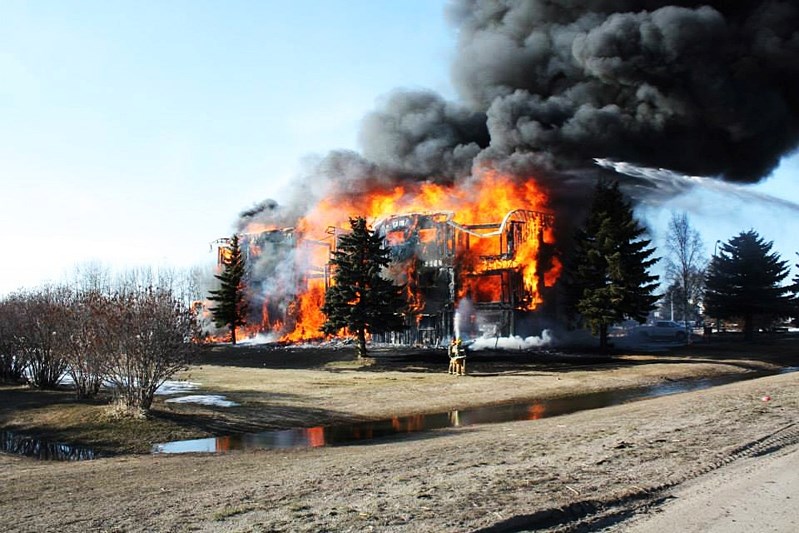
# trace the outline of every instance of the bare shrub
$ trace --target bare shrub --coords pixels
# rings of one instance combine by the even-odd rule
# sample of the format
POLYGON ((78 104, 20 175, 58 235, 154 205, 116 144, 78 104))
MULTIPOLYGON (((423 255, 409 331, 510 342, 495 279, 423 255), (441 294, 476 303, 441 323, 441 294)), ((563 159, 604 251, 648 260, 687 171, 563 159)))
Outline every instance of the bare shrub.
POLYGON ((112 282, 109 270, 97 265, 89 265, 76 272, 69 286, 50 286, 16 293, 0 299, 0 381, 20 381, 26 378, 33 387, 54 389, 66 372, 72 376, 78 397, 91 397, 97 395, 103 382, 109 382, 114 388, 115 410, 130 413, 145 413, 151 406, 155 390, 176 371, 184 368, 195 350, 198 331, 190 303, 190 294, 197 291, 191 282, 194 275, 168 269, 157 271, 147 268, 125 271, 112 282))
POLYGON ((67 362, 57 348, 57 338, 64 333, 64 314, 69 302, 70 291, 63 287, 44 287, 19 294, 19 321, 16 325, 16 341, 21 357, 27 361, 27 373, 29 382, 34 387, 44 389, 57 387, 67 367, 67 362))
POLYGON ((76 395, 80 398, 94 397, 99 393, 103 380, 103 360, 112 349, 113 333, 112 329, 113 315, 117 310, 108 296, 95 290, 90 290, 80 293, 72 293, 69 297, 69 305, 65 306, 61 330, 56 337, 56 349, 67 362, 67 371, 72 378, 75 386, 76 395))
POLYGON ((24 373, 27 366, 27 360, 19 344, 19 333, 21 329, 21 300, 16 294, 0 300, 0 381, 11 382, 21 382, 24 378, 24 373))
POLYGON ((78 293, 88 292, 92 292, 104 294, 109 294, 111 291, 113 275, 111 267, 97 260, 93 260, 78 264, 73 267, 72 271, 67 274, 67 279, 66 283, 78 293))
POLYGON ((116 396, 111 402, 105 411, 107 418, 111 420, 122 420, 137 419, 142 420, 147 418, 148 411, 138 408, 130 407, 122 396, 116 396))
POLYGON ((195 320, 188 307, 176 298, 171 291, 159 288, 128 285, 109 299, 115 311, 110 318, 109 331, 111 338, 111 349, 103 359, 103 376, 114 385, 115 400, 132 413, 147 411, 151 406, 156 389, 174 373, 185 368, 196 349, 195 340, 197 333, 195 320))

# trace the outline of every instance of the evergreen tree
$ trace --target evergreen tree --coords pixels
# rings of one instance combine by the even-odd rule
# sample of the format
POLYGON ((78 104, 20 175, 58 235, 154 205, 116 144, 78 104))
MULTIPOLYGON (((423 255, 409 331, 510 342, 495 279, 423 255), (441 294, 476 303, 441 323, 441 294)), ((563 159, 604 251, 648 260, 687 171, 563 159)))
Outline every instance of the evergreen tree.
POLYGON ((334 283, 326 292, 322 310, 328 317, 321 330, 331 335, 344 328, 357 335, 358 342, 358 358, 366 355, 366 333, 378 333, 401 330, 404 326, 402 312, 406 304, 403 294, 403 288, 382 277, 381 272, 390 262, 388 249, 384 247, 381 238, 368 229, 364 217, 350 218, 351 233, 341 236, 330 263, 334 268, 334 283))
POLYGON ((208 299, 218 304, 210 309, 217 327, 229 327, 231 334, 232 343, 236 344, 236 328, 245 324, 247 309, 247 304, 244 297, 244 286, 243 281, 245 270, 243 257, 240 249, 238 235, 233 235, 230 241, 228 252, 224 257, 223 264, 223 271, 215 276, 220 282, 220 289, 212 290, 208 299))
POLYGON ((608 327, 627 318, 644 322, 659 296, 653 293, 657 286, 657 276, 650 275, 648 270, 658 259, 651 257, 654 252, 650 240, 640 238, 646 231, 635 219, 631 208, 616 184, 599 183, 596 188, 591 208, 584 226, 576 233, 575 248, 566 282, 566 299, 568 311, 590 327, 593 333, 599 336, 601 350, 607 350, 608 327))
POLYGON ((765 324, 779 317, 792 316, 794 303, 794 288, 790 286, 782 286, 781 282, 790 275, 787 261, 782 261, 778 253, 771 253, 772 242, 766 242, 753 230, 741 233, 722 245, 718 254, 713 257, 709 267, 706 282, 705 305, 707 313, 711 316, 724 319, 739 317, 743 319, 745 339, 750 340, 754 337, 755 321, 761 321, 765 324))

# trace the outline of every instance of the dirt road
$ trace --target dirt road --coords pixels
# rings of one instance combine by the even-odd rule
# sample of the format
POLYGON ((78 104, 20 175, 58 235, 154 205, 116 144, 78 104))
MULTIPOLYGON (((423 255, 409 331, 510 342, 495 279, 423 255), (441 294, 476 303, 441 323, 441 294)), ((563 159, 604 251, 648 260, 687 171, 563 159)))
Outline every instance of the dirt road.
POLYGON ((799 512, 796 505, 799 498, 799 447, 793 445, 787 450, 783 450, 772 455, 744 459, 671 490, 666 495, 667 499, 663 505, 655 507, 627 522, 608 530, 629 533, 676 531, 687 533, 732 533, 748 531, 791 533, 799 531, 799 512))

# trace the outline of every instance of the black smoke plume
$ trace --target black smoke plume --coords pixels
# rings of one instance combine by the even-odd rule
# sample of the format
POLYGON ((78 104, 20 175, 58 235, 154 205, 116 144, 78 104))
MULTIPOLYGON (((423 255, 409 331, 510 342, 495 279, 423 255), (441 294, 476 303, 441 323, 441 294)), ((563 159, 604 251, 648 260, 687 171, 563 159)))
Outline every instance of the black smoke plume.
MULTIPOLYGON (((796 148, 799 141, 799 5, 793 0, 632 1, 628 0, 454 0, 445 13, 457 29, 458 44, 451 73, 461 101, 452 103, 429 91, 394 91, 362 123, 359 138, 361 151, 335 151, 319 159, 293 182, 284 206, 268 201, 242 214, 239 230, 256 221, 278 227, 291 226, 321 199, 360 195, 413 180, 457 185, 472 177, 477 167, 491 166, 524 180, 532 177, 548 191, 562 235, 569 234, 598 175, 610 172, 614 161, 749 184, 769 175, 782 157, 796 148), (594 163, 596 158, 605 162, 603 169, 594 163)), ((674 194, 673 189, 651 185, 634 189, 638 195, 674 194)), ((284 260, 277 255, 268 269, 284 260)))
POLYGON ((750 184, 769 174, 783 156, 797 147, 799 135, 799 7, 794 1, 760 0, 673 1, 584 0, 453 0, 446 12, 458 32, 458 47, 451 73, 462 102, 448 102, 430 91, 395 91, 363 120, 359 137, 362 152, 336 151, 322 158, 294 182, 285 206, 267 204, 243 214, 240 227, 253 220, 289 226, 321 197, 361 193, 411 180, 455 184, 470 177, 475 164, 492 166, 523 178, 534 175, 553 195, 554 207, 573 203, 591 189, 586 179, 604 171, 593 164, 595 157, 750 184))
POLYGON ((515 160, 517 165, 567 170, 586 166, 591 158, 618 159, 649 167, 665 167, 684 173, 715 176, 739 182, 755 182, 770 172, 785 153, 796 148, 799 137, 799 8, 794 1, 713 1, 691 2, 640 1, 531 1, 459 0, 450 6, 449 15, 459 29, 459 50, 452 73, 461 97, 473 109, 486 112, 491 145, 480 157, 493 161, 515 160))

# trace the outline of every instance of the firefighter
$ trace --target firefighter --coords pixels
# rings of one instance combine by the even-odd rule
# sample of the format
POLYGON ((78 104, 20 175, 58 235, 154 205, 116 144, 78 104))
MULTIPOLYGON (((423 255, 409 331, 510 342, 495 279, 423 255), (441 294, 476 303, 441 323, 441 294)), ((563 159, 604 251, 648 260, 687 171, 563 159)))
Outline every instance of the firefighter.
POLYGON ((449 347, 449 351, 450 363, 448 373, 458 375, 466 375, 466 355, 460 338, 453 338, 449 347))

